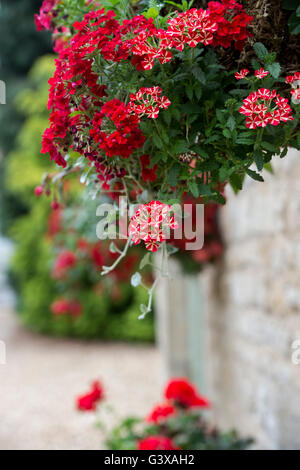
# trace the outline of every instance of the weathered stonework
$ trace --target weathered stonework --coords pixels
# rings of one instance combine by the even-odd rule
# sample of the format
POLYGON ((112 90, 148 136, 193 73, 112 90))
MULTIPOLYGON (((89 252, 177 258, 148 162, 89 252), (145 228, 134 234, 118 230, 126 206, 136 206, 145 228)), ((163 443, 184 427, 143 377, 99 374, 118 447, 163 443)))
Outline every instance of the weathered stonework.
POLYGON ((234 426, 244 434, 255 436, 259 449, 300 449, 300 366, 292 363, 292 342, 300 338, 300 152, 291 149, 284 160, 275 159, 274 175, 265 173, 265 183, 258 183, 248 179, 246 190, 235 196, 229 189, 227 194, 228 200, 226 207, 222 209, 221 220, 226 246, 226 253, 222 262, 215 267, 207 269, 200 277, 205 286, 204 291, 206 332, 205 353, 205 376, 206 390, 214 404, 214 417, 217 423, 227 428, 234 426))

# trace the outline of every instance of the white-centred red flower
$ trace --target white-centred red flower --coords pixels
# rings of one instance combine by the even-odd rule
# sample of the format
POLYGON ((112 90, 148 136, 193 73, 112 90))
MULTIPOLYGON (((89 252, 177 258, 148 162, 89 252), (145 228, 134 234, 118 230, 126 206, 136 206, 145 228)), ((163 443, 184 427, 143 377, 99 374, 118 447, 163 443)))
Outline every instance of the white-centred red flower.
POLYGON ((131 219, 128 232, 134 244, 138 244, 143 240, 148 251, 156 252, 160 243, 166 240, 166 234, 168 230, 178 228, 178 224, 172 212, 172 209, 170 205, 164 204, 159 201, 151 201, 150 203, 141 205, 131 219))
POLYGON ((265 77, 269 74, 269 71, 265 71, 263 68, 259 68, 261 69, 255 70, 255 77, 259 79, 261 79, 265 77))
POLYGON ((249 73, 249 70, 247 69, 243 69, 241 70, 239 71, 241 72, 236 72, 235 74, 235 78, 238 80, 245 78, 249 73))
POLYGON ((247 117, 246 122, 246 127, 252 129, 259 127, 265 127, 269 124, 277 126, 282 122, 293 120, 291 113, 292 111, 287 99, 282 97, 274 90, 270 90, 266 88, 261 88, 256 92, 251 93, 248 97, 243 100, 243 105, 240 107, 239 112, 247 117))

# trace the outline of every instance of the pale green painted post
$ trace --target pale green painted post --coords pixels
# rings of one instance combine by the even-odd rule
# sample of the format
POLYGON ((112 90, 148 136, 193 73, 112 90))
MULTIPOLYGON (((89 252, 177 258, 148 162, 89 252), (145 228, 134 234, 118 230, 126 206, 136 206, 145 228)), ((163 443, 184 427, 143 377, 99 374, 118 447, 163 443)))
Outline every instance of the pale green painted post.
POLYGON ((202 392, 205 393, 205 359, 204 355, 205 347, 205 321, 201 280, 199 276, 193 276, 182 273, 180 266, 176 261, 170 259, 169 264, 171 278, 161 280, 158 286, 156 298, 156 319, 157 342, 163 356, 164 375, 164 379, 176 376, 181 376, 189 378, 197 384, 202 392))

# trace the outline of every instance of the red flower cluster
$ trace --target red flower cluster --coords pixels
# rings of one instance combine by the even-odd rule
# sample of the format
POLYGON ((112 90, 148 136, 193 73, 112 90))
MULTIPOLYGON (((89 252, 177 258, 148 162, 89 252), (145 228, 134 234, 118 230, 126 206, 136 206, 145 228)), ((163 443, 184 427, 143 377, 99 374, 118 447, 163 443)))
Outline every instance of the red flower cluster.
POLYGON ((138 446, 137 449, 140 450, 180 450, 180 448, 176 446, 170 438, 163 436, 150 436, 138 442, 138 446))
POLYGON ((168 20, 168 26, 167 30, 152 28, 142 31, 127 43, 131 45, 131 52, 135 57, 131 62, 140 70, 148 70, 153 68, 155 59, 158 59, 162 65, 168 62, 173 58, 170 49, 174 48, 182 52, 186 44, 190 47, 195 47, 200 43, 207 45, 211 43, 213 39, 213 33, 216 29, 216 25, 211 19, 208 13, 201 9, 197 10, 196 8, 177 14, 175 17, 168 20))
POLYGON ((67 315, 74 317, 80 316, 82 312, 82 307, 81 302, 73 300, 61 299, 54 302, 53 302, 51 306, 51 310, 53 314, 58 316, 67 315))
POLYGON ((91 390, 88 393, 77 398, 77 408, 82 411, 93 411, 96 409, 97 405, 104 397, 104 392, 102 387, 99 381, 97 381, 92 384, 91 390))
POLYGON ((39 15, 35 14, 35 21, 36 27, 38 31, 42 31, 43 29, 52 30, 54 29, 52 23, 53 14, 53 10, 55 7, 59 2, 59 0, 44 0, 42 6, 40 10, 39 15))
POLYGON ((55 279, 60 279, 64 277, 67 273, 69 269, 73 268, 76 264, 77 262, 77 258, 74 252, 70 251, 71 250, 66 250, 59 254, 56 260, 54 265, 52 274, 55 279))
POLYGON ((158 87, 153 87, 151 88, 142 88, 135 94, 131 94, 129 103, 127 107, 128 112, 136 115, 139 117, 146 116, 149 118, 157 118, 159 114, 159 109, 167 109, 171 104, 170 100, 165 96, 161 96, 162 90, 158 87))
POLYGON ((222 0, 222 2, 214 1, 208 3, 208 11, 210 19, 217 24, 216 31, 213 38, 212 45, 213 47, 220 46, 226 48, 230 47, 232 42, 234 42, 235 48, 239 50, 243 49, 246 40, 250 35, 246 27, 252 22, 253 17, 246 14, 242 6, 234 0, 222 0))
POLYGON ((124 103, 117 99, 115 99, 105 103, 102 107, 100 112, 96 113, 92 123, 92 128, 90 131, 90 137, 98 144, 99 149, 103 150, 108 157, 119 156, 123 158, 129 158, 133 152, 144 144, 145 138, 138 126, 139 120, 136 116, 130 115, 124 103), (113 125, 115 127, 111 130, 107 130, 113 125))
POLYGON ((170 381, 166 388, 165 393, 165 397, 172 402, 181 406, 185 408, 195 407, 208 408, 210 405, 210 403, 206 397, 200 395, 192 384, 183 378, 178 378, 170 381))
POLYGON ((173 215, 170 214, 172 206, 164 204, 159 201, 152 201, 145 205, 141 205, 131 219, 129 227, 129 236, 131 237, 134 244, 139 244, 142 239, 145 243, 146 249, 150 251, 156 252, 160 243, 166 240, 166 229, 174 229, 178 227, 178 224, 173 215))
POLYGON ((290 84, 292 85, 292 89, 290 92, 292 96, 292 102, 295 104, 299 104, 300 100, 300 72, 297 72, 293 75, 287 76, 286 79, 286 83, 290 84))
POLYGON ((280 96, 275 90, 270 90, 265 88, 261 88, 256 92, 251 93, 247 98, 243 100, 243 105, 239 110, 240 113, 247 116, 246 123, 247 128, 255 129, 257 127, 265 127, 269 124, 275 125, 279 125, 281 121, 286 122, 293 119, 291 112, 291 108, 288 103, 288 100, 280 96))
POLYGON ((286 77, 286 83, 291 84, 296 81, 300 80, 300 72, 296 72, 294 75, 290 75, 286 77))

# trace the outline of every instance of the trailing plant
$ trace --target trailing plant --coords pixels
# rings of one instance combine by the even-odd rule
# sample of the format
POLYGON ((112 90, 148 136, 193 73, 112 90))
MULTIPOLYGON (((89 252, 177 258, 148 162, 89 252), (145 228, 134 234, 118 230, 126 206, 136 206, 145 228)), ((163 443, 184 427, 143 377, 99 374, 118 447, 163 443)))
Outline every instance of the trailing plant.
MULTIPOLYGON (((124 258, 131 244, 142 244, 153 253, 161 247, 161 264, 155 284, 149 291, 149 303, 141 306, 142 318, 150 311, 154 288, 160 276, 167 276, 166 259, 174 251, 166 246, 167 234, 182 224, 176 215, 175 204, 181 204, 185 195, 200 198, 204 202, 225 203, 223 188, 227 181, 237 193, 242 189, 246 177, 263 182, 262 170, 271 168, 273 155, 286 156, 289 145, 300 149, 300 141, 297 127, 299 119, 299 73, 296 69, 286 79, 274 52, 269 50, 260 42, 254 42, 255 59, 246 67, 241 70, 223 65, 220 50, 235 49, 242 59, 245 42, 251 36, 249 28, 254 18, 247 14, 242 5, 234 0, 209 2, 206 9, 194 8, 194 2, 136 2, 106 1, 101 4, 95 1, 53 1, 51 9, 47 0, 48 9, 43 9, 38 19, 39 25, 52 29, 59 54, 54 75, 50 82, 49 108, 50 112, 50 125, 43 135, 42 151, 63 168, 58 179, 54 177, 54 183, 76 169, 81 173, 86 185, 94 195, 104 191, 126 197, 129 202, 141 204, 130 216, 127 244, 120 254, 120 261, 124 258)), ((137 286, 143 282, 139 272, 134 275, 132 283, 137 286)), ((116 261, 112 266, 104 267, 103 274, 108 274, 117 266, 116 261)), ((147 256, 141 266, 150 263, 147 256)))

